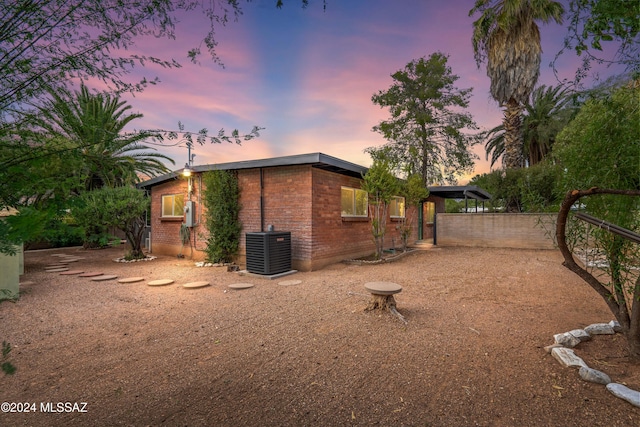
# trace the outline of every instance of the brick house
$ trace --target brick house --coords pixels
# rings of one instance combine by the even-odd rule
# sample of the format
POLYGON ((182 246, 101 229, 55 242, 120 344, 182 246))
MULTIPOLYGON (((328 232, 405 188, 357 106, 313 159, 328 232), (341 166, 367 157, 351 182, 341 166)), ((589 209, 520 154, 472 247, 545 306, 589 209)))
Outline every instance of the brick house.
MULTIPOLYGON (((240 220, 243 226, 238 263, 245 264, 245 233, 266 231, 271 227, 276 231, 291 231, 291 246, 292 268, 303 271, 316 270, 333 263, 346 259, 369 255, 375 250, 366 208, 366 193, 361 189, 362 177, 367 168, 320 153, 313 153, 258 160, 194 166, 190 178, 183 177, 180 170, 140 183, 139 187, 148 191, 151 197, 150 228, 150 251, 155 254, 192 256, 196 259, 204 259, 207 233, 204 225, 205 211, 202 201, 202 173, 216 169, 233 171, 237 174, 240 191, 240 220), (186 220, 183 210, 184 205, 193 206, 194 211, 191 248, 181 247, 180 228, 186 220)), ((391 203, 384 248, 402 245, 397 226, 400 217, 404 215, 404 198, 397 198, 391 203)), ((414 226, 410 244, 418 239, 418 226, 414 226)))

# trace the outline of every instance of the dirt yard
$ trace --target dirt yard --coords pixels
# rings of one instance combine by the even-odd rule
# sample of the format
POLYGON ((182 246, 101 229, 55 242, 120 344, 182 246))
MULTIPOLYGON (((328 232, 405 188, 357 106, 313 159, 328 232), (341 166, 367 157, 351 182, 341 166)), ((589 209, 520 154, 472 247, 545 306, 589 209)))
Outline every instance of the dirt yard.
MULTIPOLYGON (((123 253, 118 248, 101 251, 68 250, 26 252, 24 282, 20 301, 0 303, 0 338, 14 346, 9 359, 19 369, 14 376, 1 376, 0 402, 28 403, 33 413, 0 413, 0 426, 569 426, 640 426, 640 409, 612 396, 603 386, 582 381, 574 369, 563 367, 542 348, 552 343, 554 334, 613 319, 601 298, 562 265, 557 251, 442 248, 412 253, 393 263, 361 266, 338 264, 316 272, 300 273, 273 281, 240 276, 220 267, 196 268, 190 260, 164 257, 148 262, 121 264, 111 261, 123 253), (115 274, 120 278, 141 276, 148 280, 171 278, 177 283, 157 288, 140 283, 93 282, 86 278, 43 271, 61 253, 84 257, 71 268, 115 274), (370 297, 363 286, 368 281, 393 281, 404 287, 396 297, 398 311, 407 318, 406 325, 388 313, 364 312, 370 297), (184 282, 207 280, 212 286, 199 289, 182 288, 184 282), (255 287, 239 291, 227 288, 232 283, 253 283, 255 287), (301 280, 299 285, 282 286, 280 280, 301 280), (43 408, 60 412, 44 414, 43 408)), ((623 336, 598 336, 575 351, 591 367, 605 371, 614 380, 640 391, 640 365, 630 363, 623 336)))

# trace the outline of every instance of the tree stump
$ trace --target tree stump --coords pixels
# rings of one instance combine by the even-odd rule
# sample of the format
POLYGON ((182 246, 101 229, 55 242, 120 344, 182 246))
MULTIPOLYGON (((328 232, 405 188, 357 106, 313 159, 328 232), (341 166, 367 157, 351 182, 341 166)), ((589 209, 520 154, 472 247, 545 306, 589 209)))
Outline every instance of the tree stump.
POLYGON ((402 286, 389 282, 369 282, 365 284, 365 289, 371 293, 372 297, 365 311, 378 310, 388 311, 405 323, 406 323, 406 319, 397 311, 395 299, 393 295, 402 291, 402 286))

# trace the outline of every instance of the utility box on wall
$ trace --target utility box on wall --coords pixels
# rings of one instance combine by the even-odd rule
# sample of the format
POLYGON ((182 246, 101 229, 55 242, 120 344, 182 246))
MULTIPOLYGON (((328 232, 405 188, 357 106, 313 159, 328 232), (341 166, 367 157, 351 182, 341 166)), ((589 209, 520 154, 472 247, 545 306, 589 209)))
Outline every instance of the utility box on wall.
POLYGON ((252 273, 268 275, 282 273, 286 272, 291 270, 291 232, 271 232, 262 232, 246 233, 246 262, 247 270, 252 273))
POLYGON ((184 208, 185 216, 185 225, 188 227, 194 227, 196 224, 196 206, 194 201, 186 201, 185 204, 184 208))

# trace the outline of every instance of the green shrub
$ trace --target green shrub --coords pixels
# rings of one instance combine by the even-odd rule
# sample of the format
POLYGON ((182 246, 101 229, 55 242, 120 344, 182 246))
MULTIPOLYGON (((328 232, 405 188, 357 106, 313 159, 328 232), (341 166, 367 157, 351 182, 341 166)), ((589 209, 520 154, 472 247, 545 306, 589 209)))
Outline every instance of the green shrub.
POLYGON ((232 171, 213 170, 204 174, 203 179, 206 188, 203 192, 203 202, 207 210, 206 225, 209 235, 206 248, 207 260, 211 262, 231 262, 239 250, 239 244, 242 227, 239 218, 240 207, 239 200, 240 194, 237 177, 232 171))

